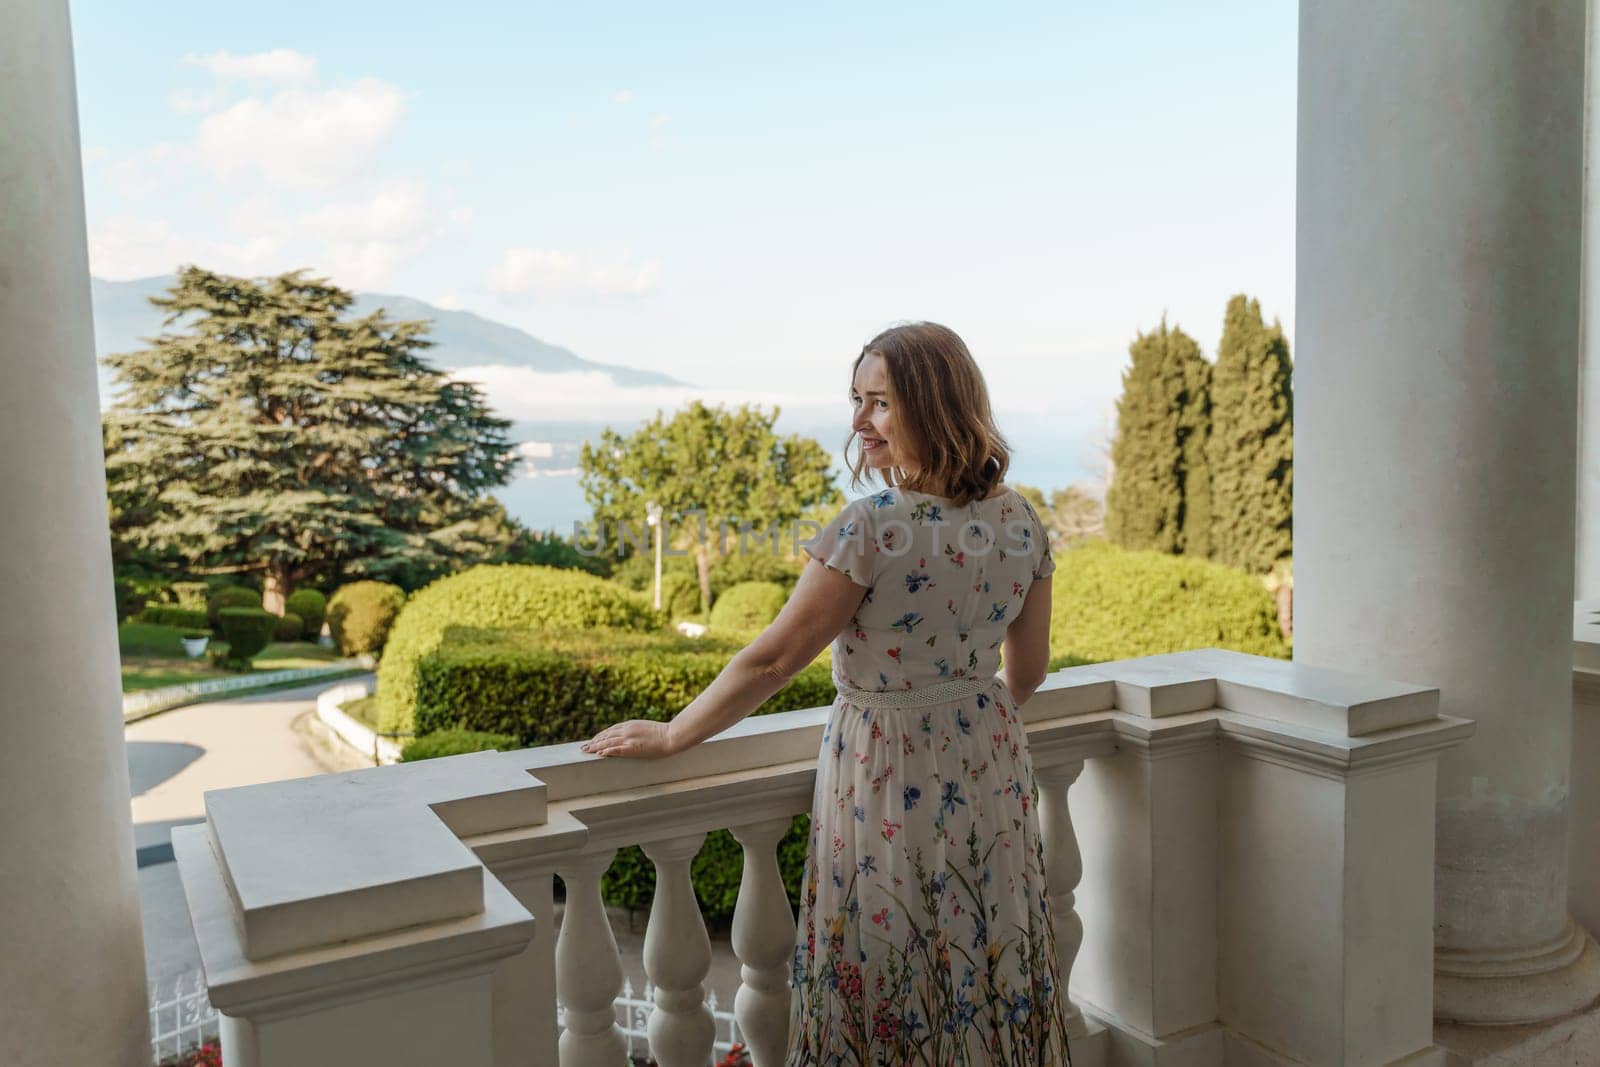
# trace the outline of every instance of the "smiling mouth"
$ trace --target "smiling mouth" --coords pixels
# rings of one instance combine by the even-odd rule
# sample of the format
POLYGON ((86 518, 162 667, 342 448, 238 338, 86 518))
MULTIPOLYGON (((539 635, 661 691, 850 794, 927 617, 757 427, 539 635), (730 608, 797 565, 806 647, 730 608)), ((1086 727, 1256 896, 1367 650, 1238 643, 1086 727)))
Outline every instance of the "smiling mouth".
POLYGON ((885 440, 867 437, 863 437, 863 448, 867 451, 871 451, 881 447, 886 443, 885 440))

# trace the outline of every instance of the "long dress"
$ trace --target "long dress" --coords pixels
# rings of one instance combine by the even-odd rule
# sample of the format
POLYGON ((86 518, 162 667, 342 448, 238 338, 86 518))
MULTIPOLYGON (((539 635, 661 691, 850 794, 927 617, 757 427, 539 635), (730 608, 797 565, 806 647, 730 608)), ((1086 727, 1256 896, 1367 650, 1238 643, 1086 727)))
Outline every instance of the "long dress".
POLYGON ((792 973, 788 1065, 1017 1065, 1059 1067, 1070 1064, 1037 812, 1037 788, 1023 724, 1011 695, 996 674, 1006 627, 1019 615, 1030 584, 1055 569, 1047 536, 1032 507, 1015 491, 957 508, 946 499, 892 487, 851 502, 805 547, 809 554, 850 577, 867 592, 857 614, 832 644, 833 677, 839 689, 821 742, 792 973), (882 700, 847 691, 921 690, 982 687, 969 695, 925 706, 881 707, 882 700))

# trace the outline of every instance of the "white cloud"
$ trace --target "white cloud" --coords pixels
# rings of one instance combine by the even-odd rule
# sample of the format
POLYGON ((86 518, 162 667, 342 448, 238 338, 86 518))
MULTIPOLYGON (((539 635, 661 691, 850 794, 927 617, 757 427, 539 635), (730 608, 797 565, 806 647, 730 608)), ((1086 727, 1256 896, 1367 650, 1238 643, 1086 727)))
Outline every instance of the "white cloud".
POLYGON ((171 272, 182 263, 193 263, 228 273, 251 275, 271 272, 280 262, 281 243, 273 237, 254 237, 239 242, 217 241, 176 233, 165 220, 119 216, 90 227, 88 243, 91 272, 97 277, 112 280, 139 278, 171 272))
POLYGON ((629 103, 633 100, 634 96, 633 92, 628 89, 623 89, 616 92, 612 95, 612 99, 615 103, 624 105, 629 103))
POLYGON ((275 49, 258 53, 236 54, 223 50, 202 55, 191 53, 184 57, 184 63, 202 67, 219 78, 286 84, 302 84, 312 80, 315 73, 315 61, 312 57, 290 49, 275 49))
POLYGON ((781 405, 784 419, 804 422, 810 419, 830 420, 848 418, 838 393, 823 394, 780 391, 756 392, 746 389, 712 389, 689 386, 621 386, 605 371, 550 373, 503 365, 485 365, 454 370, 450 376, 480 384, 497 414, 515 420, 608 420, 630 423, 653 417, 658 408, 670 412, 697 398, 709 405, 735 407, 748 403, 768 409, 781 405))
POLYGON ((327 188, 344 181, 368 165, 370 158, 395 131, 404 114, 404 95, 399 88, 373 78, 362 78, 348 87, 317 91, 288 89, 267 97, 251 96, 209 115, 202 123, 193 145, 198 161, 220 179, 228 180, 242 174, 258 177, 274 185, 297 189, 327 188))
POLYGON ((635 265, 626 254, 618 262, 602 263, 587 255, 576 255, 553 250, 514 247, 506 250, 499 264, 489 270, 484 282, 491 291, 507 296, 551 298, 641 296, 654 291, 659 285, 661 264, 651 259, 635 265))
POLYGON ((670 121, 670 115, 665 113, 660 113, 653 117, 650 124, 652 130, 658 131, 664 128, 670 121))

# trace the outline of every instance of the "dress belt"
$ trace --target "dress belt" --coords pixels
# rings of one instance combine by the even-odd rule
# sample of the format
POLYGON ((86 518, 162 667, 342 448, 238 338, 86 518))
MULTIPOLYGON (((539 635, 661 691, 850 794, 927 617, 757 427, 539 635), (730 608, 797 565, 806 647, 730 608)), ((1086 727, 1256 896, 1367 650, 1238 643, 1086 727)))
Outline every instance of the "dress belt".
POLYGON ((871 691, 852 688, 834 681, 840 697, 855 706, 870 708, 891 708, 920 707, 963 698, 984 691, 997 681, 999 675, 992 675, 986 678, 978 676, 965 676, 944 681, 926 687, 881 691, 871 691))

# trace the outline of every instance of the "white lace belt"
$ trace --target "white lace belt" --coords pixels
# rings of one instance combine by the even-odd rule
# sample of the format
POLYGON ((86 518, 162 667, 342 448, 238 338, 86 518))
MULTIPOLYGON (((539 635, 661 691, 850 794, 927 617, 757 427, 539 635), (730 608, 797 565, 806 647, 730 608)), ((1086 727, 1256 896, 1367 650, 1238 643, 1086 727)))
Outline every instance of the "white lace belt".
POLYGON ((921 707, 971 696, 987 689, 999 679, 996 674, 986 678, 979 676, 967 676, 951 679, 928 686, 908 689, 881 691, 871 691, 852 688, 834 681, 840 698, 858 707, 881 708, 921 707))

